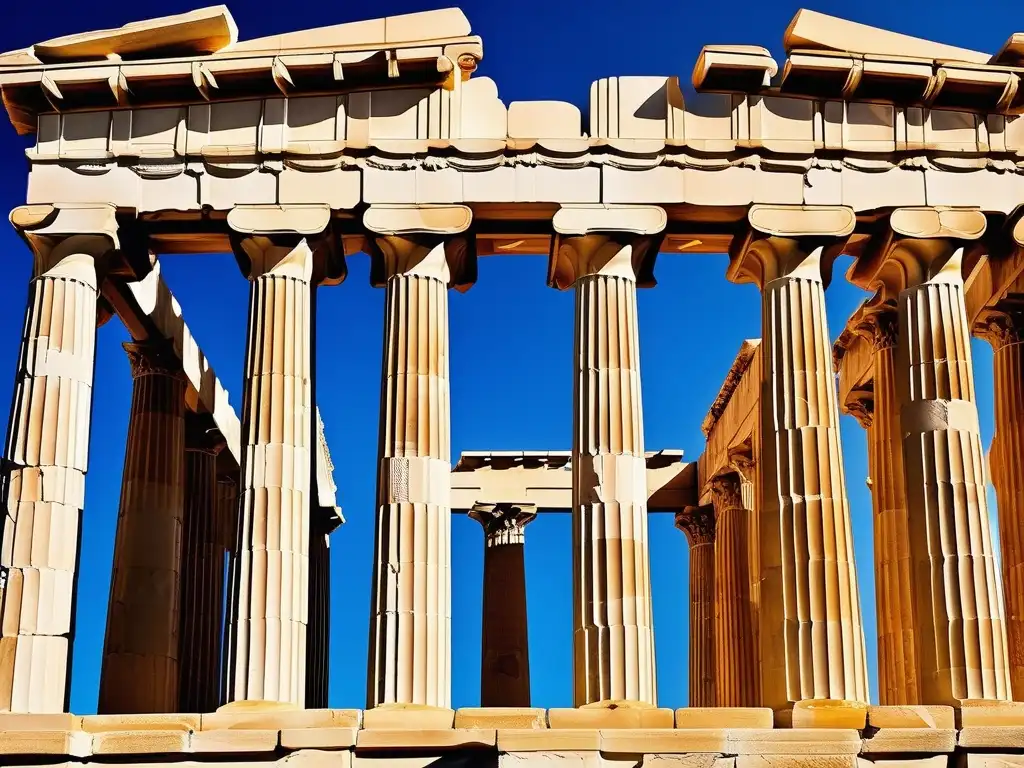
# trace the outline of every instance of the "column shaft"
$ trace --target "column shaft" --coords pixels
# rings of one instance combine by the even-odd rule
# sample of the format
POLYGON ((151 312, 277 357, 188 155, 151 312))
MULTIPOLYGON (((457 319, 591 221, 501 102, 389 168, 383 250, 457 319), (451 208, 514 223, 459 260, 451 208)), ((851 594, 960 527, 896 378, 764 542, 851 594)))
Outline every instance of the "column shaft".
POLYGON ((87 464, 95 354, 97 277, 92 256, 73 253, 38 271, 30 284, 16 374, 0 491, 4 514, 0 524, 0 711, 46 713, 63 712, 68 705, 71 651, 74 631, 74 597, 87 464))
POLYGON ((291 250, 269 248, 266 266, 251 278, 242 432, 243 452, 241 471, 239 537, 233 561, 229 662, 225 672, 227 700, 270 700, 302 706, 305 700, 310 518, 310 475, 314 410, 312 400, 311 287, 313 254, 305 239, 291 250))
POLYGON ((765 706, 783 710, 799 700, 817 698, 867 701, 867 672, 852 537, 839 431, 839 415, 834 383, 820 264, 821 248, 806 255, 794 241, 781 241, 792 271, 762 285, 764 353, 761 406, 763 507, 760 513, 762 685, 765 706))
POLYGON ((309 622, 307 630, 307 655, 306 708, 327 708, 328 702, 330 643, 330 559, 329 536, 317 527, 311 534, 309 560, 309 622))
POLYGON ((450 700, 450 423, 448 344, 448 283, 444 247, 438 243, 425 254, 411 243, 401 242, 398 247, 408 248, 412 267, 392 270, 387 280, 378 483, 378 502, 368 676, 368 707, 395 702, 448 707, 450 700))
POLYGON ((690 569, 689 582, 690 621, 689 632, 689 707, 713 707, 717 705, 716 688, 716 629, 715 610, 716 578, 715 567, 716 515, 713 506, 689 507, 677 513, 675 519, 676 527, 685 533, 689 546, 690 569))
MULTIPOLYGON (((612 698, 657 703, 646 511, 646 484, 635 280, 619 274, 586 274, 575 281, 576 296, 573 470, 573 510, 575 627, 574 642, 576 706, 612 698)), ((628 258, 629 246, 622 250, 628 258)))
POLYGON ((997 574, 985 489, 984 462, 975 399, 969 334, 958 250, 935 276, 899 293, 900 338, 898 348, 900 413, 909 507, 914 512, 909 529, 914 572, 921 698, 923 704, 956 704, 965 699, 1006 699, 1010 695, 1006 637, 1002 596, 997 574))
POLYGON ((125 344, 133 369, 134 385, 116 537, 107 626, 101 674, 98 710, 101 714, 172 712, 178 707, 180 606, 185 482, 185 379, 169 346, 150 344, 125 344))
POLYGON ((224 587, 224 551, 219 524, 216 469, 217 445, 211 444, 201 429, 192 429, 190 424, 186 465, 185 517, 181 598, 179 712, 213 712, 219 705, 222 619, 224 587))
POLYGON ((875 318, 873 339, 875 345, 874 368, 874 408, 871 426, 868 432, 874 520, 875 568, 880 703, 884 705, 911 705, 920 703, 909 543, 910 537, 899 408, 896 398, 896 374, 894 354, 896 339, 896 319, 893 313, 886 313, 875 318))
POLYGON ((715 705, 722 707, 743 707, 760 706, 760 684, 754 640, 749 571, 750 551, 750 518, 753 514, 753 485, 732 475, 716 480, 715 508, 714 577, 714 603, 715 705))
POLYGON ((997 495, 1003 586, 1005 595, 1011 688, 1014 700, 1024 701, 1024 460, 1024 344, 1021 337, 1022 319, 1016 313, 992 318, 986 333, 994 349, 995 431, 990 457, 993 479, 997 495))

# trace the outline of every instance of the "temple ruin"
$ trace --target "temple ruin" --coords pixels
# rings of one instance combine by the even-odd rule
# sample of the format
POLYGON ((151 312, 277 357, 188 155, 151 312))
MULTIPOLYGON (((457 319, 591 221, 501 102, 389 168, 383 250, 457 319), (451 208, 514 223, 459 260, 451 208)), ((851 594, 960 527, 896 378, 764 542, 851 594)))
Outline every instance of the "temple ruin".
POLYGON ((609 77, 591 84, 588 108, 555 101, 503 103, 493 80, 473 75, 484 52, 461 10, 450 9, 242 40, 228 10, 221 6, 43 42, 0 56, 0 94, 17 131, 32 135, 26 202, 9 216, 34 258, 2 478, 4 509, 0 575, 0 748, 2 765, 203 764, 422 768, 436 762, 545 768, 557 765, 710 768, 1004 768, 1024 765, 1024 390, 1021 337, 1024 292, 1024 33, 1013 34, 996 54, 969 51, 801 10, 784 32, 784 63, 759 46, 705 46, 685 92, 677 77, 609 77), (573 446, 571 452, 467 453, 451 466, 448 337, 449 291, 472 288, 482 256, 549 253, 548 285, 575 293, 573 446), (374 566, 365 711, 327 709, 329 534, 342 522, 314 390, 313 302, 317 289, 343 290, 347 255, 369 254, 372 282, 386 293, 374 566), (703 424, 706 446, 687 463, 679 450, 644 445, 636 289, 655 285, 655 259, 727 252, 726 280, 761 289, 762 338, 745 340, 703 424), (99 695, 99 716, 67 713, 78 551, 88 453, 96 326, 117 317, 127 327, 134 386, 99 695), (544 509, 572 514, 574 709, 542 709, 531 699, 522 549, 528 522, 544 509), (237 415, 160 276, 159 255, 233 252, 251 291, 241 417, 237 415), (690 708, 658 708, 646 516, 669 512, 690 547, 690 708), (484 528, 485 566, 481 708, 451 709, 450 515, 469 514, 484 528), (878 638, 865 638, 839 426, 840 412, 852 413, 868 431, 875 553, 878 638), (980 433, 970 339, 987 338, 995 350, 996 436, 987 460, 980 433), (839 255, 855 257, 846 278, 871 294, 832 343, 823 293, 839 255), (865 643, 878 642, 880 703, 870 705, 865 643), (998 556, 985 487, 990 474, 998 498, 998 556))

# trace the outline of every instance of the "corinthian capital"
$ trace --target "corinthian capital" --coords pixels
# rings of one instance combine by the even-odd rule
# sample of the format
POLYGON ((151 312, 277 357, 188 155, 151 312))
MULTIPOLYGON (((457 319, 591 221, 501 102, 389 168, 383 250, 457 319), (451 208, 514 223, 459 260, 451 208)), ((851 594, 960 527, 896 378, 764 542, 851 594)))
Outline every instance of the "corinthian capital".
POLYGON ((484 530, 487 547, 524 543, 524 527, 536 518, 536 506, 531 503, 484 503, 478 502, 470 509, 468 516, 481 524, 484 530))
POLYGON ((715 539, 715 528, 716 518, 714 506, 709 505, 696 507, 688 507, 675 514, 675 524, 678 529, 684 532, 691 547, 701 544, 713 543, 715 539))
POLYGON ((729 509, 740 509, 745 507, 742 489, 743 479, 736 473, 728 473, 714 477, 711 481, 710 486, 715 508, 718 511, 729 509))
POLYGON ((995 350, 1011 344, 1019 344, 1024 338, 1024 311, 1017 309, 998 309, 986 312, 982 320, 975 327, 975 334, 989 342, 995 350))

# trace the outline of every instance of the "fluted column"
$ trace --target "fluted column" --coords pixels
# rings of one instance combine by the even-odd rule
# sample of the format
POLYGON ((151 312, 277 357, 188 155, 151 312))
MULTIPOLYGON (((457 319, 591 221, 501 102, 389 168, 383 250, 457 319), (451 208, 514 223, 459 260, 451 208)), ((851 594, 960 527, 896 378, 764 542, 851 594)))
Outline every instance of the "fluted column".
POLYGON ((990 454, 990 465, 997 496, 1003 587, 1005 596, 1011 690, 1015 700, 1024 701, 1024 343, 1024 318, 1020 311, 1011 310, 989 314, 981 333, 992 344, 994 351, 995 431, 990 454))
MULTIPOLYGON (((67 709, 74 625, 76 577, 89 441, 97 317, 97 259, 117 244, 113 209, 94 209, 101 221, 94 231, 107 227, 106 235, 59 235, 63 212, 49 228, 38 227, 46 219, 28 208, 16 210, 11 218, 32 246, 35 257, 19 351, 0 487, 3 514, 0 527, 0 712, 53 713, 67 709), (38 239, 23 230, 39 231, 38 239)), ((73 220, 63 233, 89 231, 73 220)))
POLYGON ((590 208, 561 208, 554 217, 554 228, 559 234, 551 253, 549 284, 559 288, 575 288, 574 409, 573 447, 574 701, 577 706, 600 701, 625 699, 655 704, 657 697, 646 510, 647 497, 636 295, 638 278, 653 286, 650 270, 665 223, 665 212, 654 207, 590 208))
POLYGON ((310 708, 326 708, 328 704, 330 642, 330 559, 329 532, 321 520, 314 520, 310 538, 309 617, 307 648, 307 674, 305 707, 310 708))
POLYGON ((750 557, 749 532, 754 506, 754 484, 735 471, 712 479, 712 490, 714 501, 714 641, 715 707, 747 707, 760 705, 760 685, 752 621, 749 569, 750 557))
POLYGON ((449 262, 465 241, 452 241, 438 224, 449 215, 462 221, 448 231, 458 232, 469 225, 468 209, 454 207, 427 210, 368 211, 363 222, 377 235, 372 238, 375 280, 386 292, 375 552, 372 586, 367 695, 367 707, 390 703, 408 703, 447 707, 450 703, 450 411, 448 327, 448 289, 458 282, 449 262))
POLYGON ((131 364, 134 384, 116 536, 107 625, 101 672, 98 710, 101 714, 172 712, 179 704, 179 640, 185 481, 185 378, 179 360, 167 342, 125 343, 131 364))
MULTIPOLYGON (((315 240, 292 233, 284 236, 251 235, 240 238, 235 249, 248 259, 250 298, 243 406, 239 533, 233 561, 229 635, 231 642, 225 674, 227 700, 269 700, 305 706, 310 523, 310 492, 314 409, 312 399, 313 351, 311 336, 315 240)), ((239 231, 245 231, 240 221, 229 221, 239 231)))
POLYGON ((872 342, 874 351, 874 393, 869 421, 869 459, 873 504, 879 683, 880 703, 884 705, 910 705, 920 703, 910 556, 908 546, 910 534, 899 410, 896 395, 895 347, 898 334, 898 317, 893 309, 884 308, 871 312, 862 329, 872 342))
POLYGON ((828 699, 866 702, 868 694, 864 639, 839 429, 839 413, 833 377, 831 347, 825 310, 823 252, 827 240, 805 238, 806 233, 848 233, 855 220, 850 209, 754 206, 749 215, 754 232, 732 258, 730 280, 759 284, 762 294, 763 363, 761 405, 761 458, 762 506, 760 512, 762 687, 764 705, 781 711, 804 699, 828 699), (757 232, 786 232, 789 236, 761 234, 757 232))
POLYGON ((530 707, 530 686, 524 546, 525 526, 536 517, 536 507, 531 504, 493 504, 477 503, 468 514, 483 526, 485 544, 482 625, 481 690, 481 707, 530 707))
MULTIPOLYGON (((962 248, 957 240, 942 238, 928 240, 908 238, 895 244, 888 259, 899 262, 906 288, 899 293, 899 342, 897 348, 897 385, 910 517, 909 527, 917 621, 921 703, 956 705, 966 699, 1006 699, 1011 696, 1003 602, 996 566, 985 487, 984 461, 975 396, 970 341, 961 273, 962 248)), ((974 213, 983 232, 985 219, 980 211, 974 213)), ((898 225, 898 214, 893 214, 894 227, 898 225)))
POLYGON ((716 524, 714 507, 689 507, 675 515, 676 527, 685 533, 690 549, 690 616, 689 639, 690 647, 689 670, 689 707, 713 707, 717 705, 715 685, 716 678, 715 601, 715 554, 716 524))
POLYGON ((218 506, 217 455, 224 447, 224 439, 210 424, 210 417, 188 414, 186 418, 185 514, 182 563, 179 686, 179 712, 213 712, 219 705, 222 619, 224 588, 224 545, 218 506))

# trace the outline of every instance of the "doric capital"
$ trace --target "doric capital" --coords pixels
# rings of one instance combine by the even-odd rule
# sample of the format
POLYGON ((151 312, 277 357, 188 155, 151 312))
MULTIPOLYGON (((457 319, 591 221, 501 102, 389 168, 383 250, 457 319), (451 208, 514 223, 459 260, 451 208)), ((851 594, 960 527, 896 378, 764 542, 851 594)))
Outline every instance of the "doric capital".
POLYGON ((185 383, 185 377, 180 359, 169 342, 163 341, 146 341, 142 342, 127 342, 122 345, 129 357, 133 379, 153 375, 179 379, 185 383))
POLYGON ((989 342, 996 351, 1007 345, 1018 344, 1024 339, 1024 311, 1017 309, 1009 309, 1003 310, 998 308, 985 312, 983 318, 975 326, 975 334, 989 342))
POLYGON ((652 287, 655 283, 653 268, 667 220, 665 210, 655 206, 564 206, 552 217, 555 233, 549 258, 548 285, 563 290, 573 286, 578 279, 590 275, 605 275, 619 277, 634 281, 641 287, 652 287))
POLYGON ((779 278, 790 277, 820 280, 827 286, 831 278, 831 267, 843 244, 854 229, 856 217, 852 209, 844 206, 753 205, 748 213, 749 228, 745 237, 735 241, 730 251, 730 262, 726 278, 735 283, 753 283, 763 290, 767 284, 779 278))
POLYGON ((884 300, 894 301, 901 291, 926 283, 962 283, 961 268, 964 246, 981 238, 987 226, 986 216, 979 210, 936 207, 897 208, 890 216, 889 226, 866 247, 849 272, 849 281, 866 290, 878 291, 884 300))
POLYGON ((83 204, 62 206, 44 205, 27 205, 14 209, 10 215, 11 223, 33 251, 34 259, 34 277, 46 274, 74 279, 97 288, 100 281, 96 272, 104 273, 113 260, 112 255, 120 246, 115 206, 106 204, 83 204))
POLYGON ((701 544, 713 543, 715 539, 715 528, 716 518, 714 506, 708 505, 704 506, 692 506, 676 513, 675 518, 675 524, 678 529, 684 532, 691 547, 701 544))
POLYGON ((347 270, 340 240, 330 231, 331 213, 329 206, 311 205, 282 206, 276 205, 235 206, 228 214, 232 245, 241 270, 248 279, 255 279, 267 275, 286 277, 316 284, 338 284, 344 280, 347 270))
POLYGON ((422 206, 395 206, 373 205, 364 213, 363 223, 368 232, 367 241, 371 257, 371 285, 383 287, 390 278, 399 275, 416 275, 436 278, 450 287, 465 291, 475 283, 477 267, 474 238, 466 233, 472 222, 472 212, 466 206, 456 205, 422 206))
POLYGON ((226 439, 215 425, 211 417, 207 414, 198 414, 187 410, 185 420, 185 451, 191 452, 205 453, 216 457, 226 446, 226 439))
POLYGON ((468 513, 469 517, 478 521, 484 528, 486 544, 487 547, 524 543, 524 527, 536 517, 536 505, 529 503, 489 503, 477 502, 468 513))

